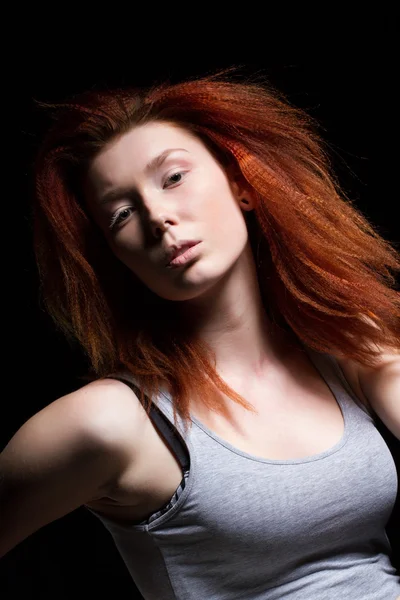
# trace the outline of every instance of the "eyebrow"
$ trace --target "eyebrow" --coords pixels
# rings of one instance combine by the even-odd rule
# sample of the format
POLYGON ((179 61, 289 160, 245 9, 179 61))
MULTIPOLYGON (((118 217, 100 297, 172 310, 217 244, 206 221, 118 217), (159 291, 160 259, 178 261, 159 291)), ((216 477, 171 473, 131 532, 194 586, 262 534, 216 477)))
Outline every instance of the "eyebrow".
MULTIPOLYGON (((129 186, 127 187, 121 187, 112 189, 103 195, 100 200, 101 205, 111 202, 115 201, 126 196, 135 192, 135 188, 129 186)), ((163 152, 151 159, 144 169, 147 174, 159 168, 169 155, 174 152, 181 151, 188 153, 188 151, 182 148, 171 148, 163 151, 163 152)))

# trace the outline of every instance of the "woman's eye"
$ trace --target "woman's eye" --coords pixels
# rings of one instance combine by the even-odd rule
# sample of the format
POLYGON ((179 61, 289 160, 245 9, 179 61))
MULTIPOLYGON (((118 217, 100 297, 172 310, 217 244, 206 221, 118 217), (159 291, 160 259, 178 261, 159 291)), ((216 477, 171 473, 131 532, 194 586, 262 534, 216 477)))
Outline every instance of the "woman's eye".
POLYGON ((113 229, 116 225, 125 220, 130 216, 130 211, 134 210, 133 209, 132 207, 127 207, 122 209, 121 209, 115 213, 114 214, 111 219, 109 226, 110 229, 113 229))
POLYGON ((163 188, 168 187, 167 183, 168 184, 172 185, 180 182, 184 174, 183 172, 176 172, 171 175, 166 179, 163 188))

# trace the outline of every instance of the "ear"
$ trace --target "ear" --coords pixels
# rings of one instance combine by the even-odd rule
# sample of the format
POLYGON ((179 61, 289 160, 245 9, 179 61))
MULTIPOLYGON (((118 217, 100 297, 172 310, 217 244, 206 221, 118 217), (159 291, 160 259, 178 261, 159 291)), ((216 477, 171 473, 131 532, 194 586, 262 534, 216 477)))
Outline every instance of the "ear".
POLYGON ((254 209, 255 201, 254 194, 251 188, 239 169, 236 165, 231 164, 226 169, 228 178, 230 182, 231 188, 234 194, 242 209, 248 211, 254 209))

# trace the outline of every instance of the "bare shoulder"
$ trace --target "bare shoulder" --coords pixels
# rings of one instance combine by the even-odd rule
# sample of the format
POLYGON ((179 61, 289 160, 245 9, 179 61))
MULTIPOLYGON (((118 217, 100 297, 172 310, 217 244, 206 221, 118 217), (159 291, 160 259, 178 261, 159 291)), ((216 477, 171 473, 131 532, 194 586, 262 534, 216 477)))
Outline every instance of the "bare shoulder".
POLYGON ((136 439, 136 435, 132 437, 132 433, 140 433, 143 422, 148 418, 145 411, 133 390, 123 383, 114 379, 100 379, 85 385, 71 393, 57 400, 52 404, 61 403, 65 408, 66 412, 79 417, 83 426, 87 427, 89 433, 100 436, 107 442, 126 436, 130 440, 136 439))
POLYGON ((349 384, 354 393, 357 397, 366 407, 371 414, 375 413, 374 412, 369 401, 366 397, 362 390, 360 383, 359 376, 359 368, 358 364, 351 360, 343 358, 335 357, 338 364, 343 373, 345 378, 349 384))
POLYGON ((104 497, 135 460, 141 440, 141 423, 147 416, 138 399, 130 388, 121 382, 114 380, 98 380, 57 399, 35 414, 22 425, 0 453, 0 514, 0 557, 24 539, 40 528, 94 499, 104 497))
POLYGON ((92 468, 91 461, 94 456, 100 461, 115 458, 117 463, 124 464, 132 459, 132 453, 137 447, 142 422, 147 416, 138 398, 128 386, 117 380, 106 379, 92 382, 70 393, 58 398, 36 413, 25 422, 11 439, 0 455, 1 465, 4 469, 9 458, 11 464, 20 453, 24 460, 25 454, 29 449, 29 456, 34 459, 37 470, 45 468, 48 456, 59 456, 60 464, 75 458, 75 463, 82 463, 83 458, 88 458, 88 468, 92 468))

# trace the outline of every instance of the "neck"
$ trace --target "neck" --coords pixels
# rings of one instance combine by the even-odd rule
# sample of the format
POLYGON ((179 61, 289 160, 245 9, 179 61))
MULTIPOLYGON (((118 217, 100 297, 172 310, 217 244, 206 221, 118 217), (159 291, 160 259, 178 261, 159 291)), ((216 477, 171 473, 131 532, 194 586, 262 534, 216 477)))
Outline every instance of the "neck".
POLYGON ((262 302, 253 255, 249 246, 234 266, 213 288, 201 296, 186 303, 183 308, 184 319, 193 334, 206 342, 215 354, 217 371, 224 379, 237 381, 250 376, 260 379, 274 368, 279 368, 282 362, 283 354, 288 351, 288 343, 295 341, 292 336, 271 322, 266 313, 262 302))

